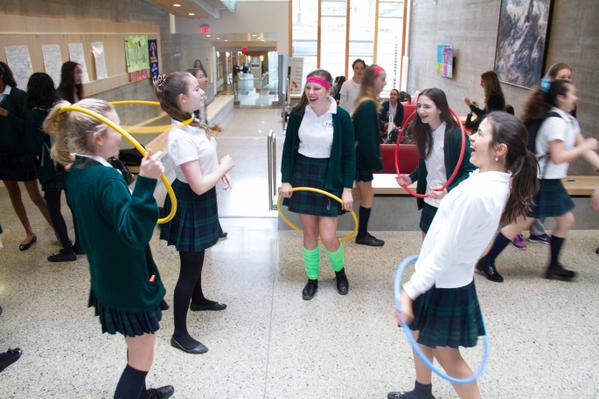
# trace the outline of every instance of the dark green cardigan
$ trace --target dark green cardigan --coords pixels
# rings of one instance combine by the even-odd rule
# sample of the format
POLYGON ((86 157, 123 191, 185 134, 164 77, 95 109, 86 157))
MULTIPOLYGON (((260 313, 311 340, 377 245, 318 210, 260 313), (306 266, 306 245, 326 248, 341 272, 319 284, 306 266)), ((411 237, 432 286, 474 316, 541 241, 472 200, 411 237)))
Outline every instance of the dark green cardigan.
POLYGON ((24 128, 24 117, 26 96, 25 92, 17 88, 12 88, 11 93, 4 98, 0 106, 8 111, 8 116, 4 117, 0 115, 0 155, 20 155, 31 154, 25 135, 24 128))
MULTIPOLYGON (((444 159, 446 174, 448 180, 455 168, 458 161, 461 148, 461 130, 457 126, 449 133, 444 146, 444 159)), ((462 163, 456 176, 452 183, 448 187, 448 192, 456 187, 459 183, 468 178, 469 174, 477 168, 470 163, 471 149, 469 139, 466 137, 464 157, 462 163)), ((409 175, 413 181, 417 181, 417 193, 422 194, 426 193, 427 186, 426 179, 428 173, 426 167, 425 159, 421 156, 417 169, 409 175)), ((424 199, 417 198, 418 209, 422 208, 424 203, 424 199)))
MULTIPOLYGON (((332 115, 333 125, 333 139, 325 185, 325 189, 333 193, 341 193, 344 188, 352 188, 355 175, 354 131, 351 119, 348 113, 343 109, 337 106, 337 113, 332 115)), ((304 117, 295 111, 291 111, 287 126, 281 164, 282 183, 292 183, 294 167, 298 155, 298 151, 300 142, 299 137, 299 128, 304 117)))
POLYGON ((157 308, 166 293, 156 265, 146 249, 152 236, 158 215, 158 208, 153 193, 157 180, 138 176, 132 195, 129 191, 124 179, 116 169, 105 166, 89 158, 77 157, 68 175, 66 192, 77 226, 80 240, 89 262, 91 278, 91 288, 99 303, 122 311, 135 312, 150 311, 157 308), (156 277, 155 282, 148 281, 153 273, 156 277))
POLYGON ((356 146, 356 154, 357 170, 364 171, 374 171, 383 169, 383 165, 381 157, 379 139, 379 114, 375 102, 367 100, 361 103, 354 112, 352 116, 354 126, 357 145, 356 146))
POLYGON ((49 111, 38 107, 25 110, 24 120, 25 118, 25 138, 28 144, 27 145, 30 149, 31 153, 35 155, 38 175, 38 179, 42 185, 53 178, 58 174, 64 172, 63 166, 53 161, 50 157, 50 152, 52 141, 50 136, 43 131, 42 126, 45 119, 49 111))

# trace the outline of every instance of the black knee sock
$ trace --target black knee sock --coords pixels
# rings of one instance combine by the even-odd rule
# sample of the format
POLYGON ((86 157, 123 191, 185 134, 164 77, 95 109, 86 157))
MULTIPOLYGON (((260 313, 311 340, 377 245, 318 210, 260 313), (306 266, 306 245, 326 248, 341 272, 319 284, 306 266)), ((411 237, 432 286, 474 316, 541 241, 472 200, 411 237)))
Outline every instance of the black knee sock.
POLYGON ((494 264, 496 259, 507 246, 511 241, 506 236, 499 232, 494 241, 491 248, 487 254, 482 258, 488 263, 494 264))
POLYGON ((147 372, 135 369, 127 365, 120 378, 115 391, 114 399, 126 399, 139 398, 144 391, 145 393, 145 380, 147 372))
POLYGON ((411 391, 403 393, 402 399, 430 399, 435 397, 432 394, 432 384, 422 384, 417 381, 416 380, 414 389, 411 391))
POLYGON ((44 192, 44 196, 50 215, 54 230, 64 250, 72 252, 72 244, 68 236, 67 227, 61 212, 61 190, 48 190, 44 192))
POLYGON ((204 296, 202 288, 202 273, 204 261, 204 256, 205 252, 203 250, 201 254, 201 258, 202 257, 200 266, 199 267, 199 275, 196 283, 193 290, 191 302, 197 304, 205 304, 209 302, 204 296))
POLYGON ((358 237, 363 237, 367 235, 368 227, 369 220, 371 212, 371 208, 367 208, 360 206, 359 211, 359 220, 358 237))
POLYGON ((550 239, 550 262, 549 267, 555 267, 559 266, 559 256, 565 240, 565 238, 562 238, 552 235, 550 239))
POLYGON ((182 345, 190 349, 197 346, 198 342, 191 337, 187 330, 186 319, 193 291, 199 278, 204 258, 204 251, 199 252, 180 252, 180 274, 174 292, 174 301, 173 301, 175 329, 173 335, 176 340, 182 345))

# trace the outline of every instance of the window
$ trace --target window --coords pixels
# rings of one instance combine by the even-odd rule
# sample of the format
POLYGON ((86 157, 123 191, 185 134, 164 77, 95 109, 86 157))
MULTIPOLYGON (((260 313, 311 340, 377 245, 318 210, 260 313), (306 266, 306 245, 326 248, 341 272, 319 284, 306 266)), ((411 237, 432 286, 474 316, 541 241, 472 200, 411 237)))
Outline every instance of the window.
POLYGON ((350 0, 350 23, 349 54, 347 62, 348 68, 348 80, 352 75, 352 70, 351 65, 355 59, 360 58, 364 60, 367 66, 374 62, 375 21, 376 9, 376 0, 350 0))
POLYGON ((403 14, 404 4, 403 0, 379 0, 378 27, 377 50, 377 63, 385 69, 387 73, 387 84, 381 95, 386 97, 393 88, 399 89, 399 82, 401 67, 403 35, 403 14))
POLYGON ((304 57, 303 76, 303 82, 308 73, 317 68, 318 38, 318 14, 319 0, 292 0, 292 55, 295 57, 304 57))
POLYGON ((333 78, 341 75, 345 76, 346 42, 346 24, 347 4, 346 0, 323 0, 321 3, 321 27, 320 50, 320 67, 330 72, 333 78))

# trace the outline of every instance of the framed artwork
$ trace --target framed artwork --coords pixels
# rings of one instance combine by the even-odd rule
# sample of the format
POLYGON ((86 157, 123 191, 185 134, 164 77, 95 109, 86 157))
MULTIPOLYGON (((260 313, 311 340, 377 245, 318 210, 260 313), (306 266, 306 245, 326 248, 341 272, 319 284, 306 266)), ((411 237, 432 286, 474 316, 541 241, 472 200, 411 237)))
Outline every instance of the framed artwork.
POLYGON ((495 59, 495 69, 500 81, 521 87, 530 88, 539 82, 543 75, 552 9, 552 0, 501 0, 499 23, 495 59))

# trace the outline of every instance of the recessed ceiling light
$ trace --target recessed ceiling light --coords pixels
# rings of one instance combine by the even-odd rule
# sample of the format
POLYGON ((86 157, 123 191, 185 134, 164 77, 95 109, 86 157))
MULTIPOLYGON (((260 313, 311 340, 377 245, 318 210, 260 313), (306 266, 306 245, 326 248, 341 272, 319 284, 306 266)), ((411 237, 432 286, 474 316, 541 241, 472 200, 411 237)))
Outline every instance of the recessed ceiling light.
POLYGON ((209 38, 212 36, 208 34, 208 35, 205 36, 209 38))
POLYGON ((226 42, 228 42, 228 39, 223 40, 226 42))
POLYGON ((218 40, 220 40, 220 37, 215 38, 218 40))
POLYGON ((256 37, 259 35, 255 34, 252 34, 252 37, 256 37))
POLYGON ((181 4, 177 3, 175 3, 174 2, 173 7, 181 7, 181 4))
POLYGON ((191 12, 189 12, 188 15, 191 16, 195 16, 195 13, 191 12))

